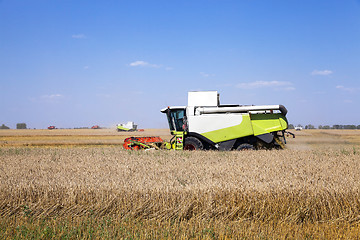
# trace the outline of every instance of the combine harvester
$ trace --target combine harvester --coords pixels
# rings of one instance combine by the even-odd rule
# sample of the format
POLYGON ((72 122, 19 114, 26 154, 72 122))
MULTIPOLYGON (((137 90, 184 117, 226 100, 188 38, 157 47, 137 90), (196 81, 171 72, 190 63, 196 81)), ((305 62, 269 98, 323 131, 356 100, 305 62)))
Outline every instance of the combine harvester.
POLYGON ((134 122, 128 122, 125 124, 118 124, 116 129, 117 129, 118 132, 123 131, 128 132, 132 131, 136 131, 137 129, 137 125, 134 124, 134 122))
POLYGON ((288 127, 288 123, 286 118, 287 110, 283 105, 264 105, 260 106, 246 105, 220 105, 219 96, 217 91, 188 92, 188 106, 173 106, 162 109, 161 112, 166 114, 171 134, 174 136, 170 142, 164 142, 160 137, 132 137, 125 139, 123 146, 126 149, 148 149, 152 148, 159 149, 192 150, 242 150, 265 149, 284 149, 286 144, 285 131, 288 127))

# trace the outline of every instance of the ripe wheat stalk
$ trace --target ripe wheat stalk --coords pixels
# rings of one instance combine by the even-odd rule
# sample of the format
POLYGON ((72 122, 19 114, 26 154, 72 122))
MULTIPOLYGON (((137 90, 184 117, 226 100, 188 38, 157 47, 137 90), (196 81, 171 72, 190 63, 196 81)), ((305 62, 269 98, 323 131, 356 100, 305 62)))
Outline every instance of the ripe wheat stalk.
POLYGON ((246 221, 250 220, 268 222, 277 221, 291 223, 314 222, 332 222, 337 221, 360 222, 360 175, 358 171, 360 163, 360 155, 357 149, 300 151, 293 150, 277 151, 233 152, 186 152, 164 151, 130 152, 115 148, 3 148, 0 152, 0 217, 17 216, 30 216, 34 218, 53 217, 80 217, 90 215, 96 217, 112 216, 119 219, 145 219, 165 221, 174 220, 188 220, 246 221))

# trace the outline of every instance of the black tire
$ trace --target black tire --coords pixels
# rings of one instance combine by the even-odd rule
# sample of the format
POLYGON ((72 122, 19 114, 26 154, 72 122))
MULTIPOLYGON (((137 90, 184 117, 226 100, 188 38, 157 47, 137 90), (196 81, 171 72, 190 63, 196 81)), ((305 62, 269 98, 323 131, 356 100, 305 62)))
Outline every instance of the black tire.
POLYGON ((250 144, 246 143, 242 143, 244 144, 240 144, 236 149, 238 151, 244 151, 251 150, 255 150, 254 146, 250 144))
POLYGON ((202 150, 203 148, 203 146, 202 142, 198 139, 194 137, 187 137, 186 139, 185 137, 184 146, 184 150, 190 150, 188 151, 198 150, 202 150))

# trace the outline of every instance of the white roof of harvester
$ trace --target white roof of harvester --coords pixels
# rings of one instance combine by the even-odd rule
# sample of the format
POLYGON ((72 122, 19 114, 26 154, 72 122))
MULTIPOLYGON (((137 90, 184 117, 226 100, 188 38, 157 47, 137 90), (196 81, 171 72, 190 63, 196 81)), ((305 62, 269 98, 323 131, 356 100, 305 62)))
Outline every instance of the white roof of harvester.
POLYGON ((252 106, 246 106, 226 107, 202 107, 196 108, 196 113, 199 114, 203 114, 224 113, 236 113, 249 112, 254 113, 262 111, 273 110, 277 110, 281 111, 285 116, 287 112, 287 111, 285 107, 282 105, 262 105, 254 106, 250 105, 252 106))
MULTIPOLYGON (((196 107, 196 113, 199 114, 225 113, 234 113, 249 112, 256 113, 256 111, 280 110, 285 116, 287 112, 286 108, 282 105, 262 105, 258 106, 250 105, 245 106, 237 105, 228 106, 224 105, 220 105, 219 96, 218 91, 196 91, 192 92, 188 92, 188 107, 196 107)), ((167 109, 185 109, 187 106, 172 106, 167 108, 162 109, 161 112, 165 113, 167 109)))

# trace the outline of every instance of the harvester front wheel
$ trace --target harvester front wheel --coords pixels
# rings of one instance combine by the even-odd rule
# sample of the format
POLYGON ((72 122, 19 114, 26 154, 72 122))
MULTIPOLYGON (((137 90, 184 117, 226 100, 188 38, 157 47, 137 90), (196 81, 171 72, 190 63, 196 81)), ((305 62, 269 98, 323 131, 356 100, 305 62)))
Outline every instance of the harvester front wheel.
POLYGON ((191 150, 189 151, 197 150, 201 150, 203 149, 203 145, 201 141, 198 139, 194 137, 187 137, 186 139, 185 137, 184 146, 184 150, 191 150))
POLYGON ((255 149, 253 145, 246 143, 242 143, 244 144, 240 144, 236 149, 238 151, 242 151, 253 150, 255 149))

